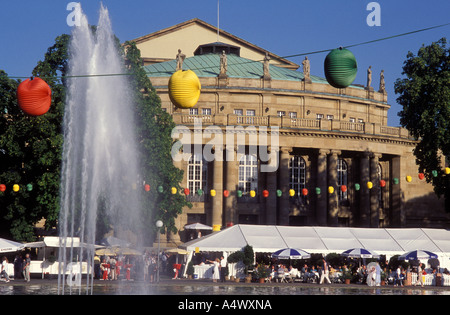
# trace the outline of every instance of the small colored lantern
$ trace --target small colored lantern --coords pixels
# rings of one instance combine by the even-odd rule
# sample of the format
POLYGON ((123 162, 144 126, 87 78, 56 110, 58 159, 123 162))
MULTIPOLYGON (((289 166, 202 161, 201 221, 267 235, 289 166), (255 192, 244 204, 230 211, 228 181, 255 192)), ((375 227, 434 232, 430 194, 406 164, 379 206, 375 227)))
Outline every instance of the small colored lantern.
POLYGON ((277 196, 278 197, 282 197, 282 191, 278 189, 276 192, 277 196))
POLYGON ((32 191, 33 189, 33 185, 31 184, 27 184, 27 191, 32 191))
POLYGON ((412 177, 408 175, 407 177, 406 175, 406 180, 407 182, 411 182, 412 181, 412 177))
POLYGON ((345 193, 347 190, 347 186, 345 185, 341 185, 340 190, 341 188, 341 191, 345 193))
POLYGON ((419 179, 422 180, 426 177, 425 176, 424 173, 419 173, 418 176, 419 179))
POLYGON ((400 180, 399 182, 399 178, 394 178, 393 181, 395 185, 399 184, 400 180))
POLYGON ((438 172, 435 170, 432 171, 432 176, 435 177, 437 177, 438 176, 438 172))
POLYGON ((228 198, 230 194, 231 193, 227 190, 224 190, 223 193, 224 197, 228 198))
POLYGON ((210 195, 213 197, 217 196, 216 195, 216 190, 212 189, 210 192, 210 195))
POLYGON ((173 187, 171 188, 171 192, 174 196, 177 192, 177 188, 173 187))
POLYGON ((450 174, 450 167, 446 167, 445 169, 445 173, 446 175, 450 174))
POLYGON ((13 190, 14 192, 18 192, 20 188, 21 187, 17 184, 13 185, 13 190))
POLYGON ((334 192, 334 187, 333 186, 329 186, 328 189, 329 194, 333 194, 334 192))
POLYGON ((267 190, 263 190, 262 194, 264 198, 267 198, 269 195, 269 191, 267 190))
POLYGON ((368 183, 367 181, 367 187, 368 189, 372 189, 373 188, 373 184, 370 180, 368 183))
POLYGON ((185 71, 179 70, 172 75, 169 81, 169 96, 173 104, 179 108, 191 108, 196 105, 199 99, 201 92, 201 85, 200 81, 198 77, 193 71, 189 70, 185 71))
POLYGON ((158 186, 158 191, 159 193, 163 193, 164 190, 162 186, 158 186))
POLYGON ((150 186, 151 185, 147 184, 144 186, 144 190, 147 192, 151 191, 150 190, 150 186))
POLYGON ((237 190, 237 194, 236 192, 238 198, 240 198, 244 195, 243 194, 241 190, 237 190))
POLYGON ((361 187, 359 183, 355 183, 355 190, 358 191, 359 191, 361 187))
POLYGON ((384 180, 380 180, 380 187, 385 187, 386 185, 386 181, 384 180))
POLYGON ((321 188, 317 187, 316 188, 315 190, 317 195, 320 195, 321 193, 321 188))
POLYGON ((203 190, 202 189, 198 189, 197 192, 198 195, 201 196, 203 195, 203 190))
POLYGON ((336 88, 345 88, 352 84, 356 77, 357 73, 357 62, 355 57, 352 52, 341 47, 340 48, 332 50, 326 57, 324 64, 324 70, 326 78, 329 84, 336 88))
POLYGON ((291 197, 295 196, 295 190, 291 189, 289 190, 289 194, 291 197))
POLYGON ((0 186, 0 192, 5 192, 6 190, 6 185, 2 184, 0 186))
POLYGON ((17 89, 17 96, 19 107, 27 114, 33 116, 39 116, 43 115, 49 111, 51 104, 51 96, 52 92, 50 86, 43 80, 39 78, 32 78, 26 80, 21 83, 17 89))
POLYGON ((254 198, 256 196, 256 192, 253 190, 251 190, 250 193, 250 197, 254 198))
POLYGON ((304 188, 303 190, 302 188, 302 194, 303 196, 307 196, 308 194, 308 189, 304 188))
POLYGON ((187 188, 184 189, 184 193, 186 196, 190 195, 190 190, 187 188))

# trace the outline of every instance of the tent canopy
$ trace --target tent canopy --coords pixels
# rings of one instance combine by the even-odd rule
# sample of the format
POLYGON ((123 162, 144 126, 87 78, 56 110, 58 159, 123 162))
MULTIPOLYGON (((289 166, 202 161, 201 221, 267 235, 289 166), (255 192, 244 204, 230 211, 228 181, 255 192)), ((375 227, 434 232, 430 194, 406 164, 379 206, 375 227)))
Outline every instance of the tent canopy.
POLYGON ((186 243, 179 247, 193 252, 197 247, 202 251, 224 251, 231 252, 239 250, 250 244, 255 252, 266 252, 271 253, 283 248, 300 248, 311 253, 339 253, 352 248, 363 248, 375 251, 381 254, 391 255, 402 254, 410 250, 421 249, 450 256, 450 231, 443 229, 423 229, 419 228, 405 229, 382 229, 360 228, 318 227, 266 226, 262 225, 236 225, 226 229, 186 243))
POLYGON ((0 253, 7 253, 19 251, 24 248, 24 244, 23 244, 13 241, 1 238, 0 239, 0 253))

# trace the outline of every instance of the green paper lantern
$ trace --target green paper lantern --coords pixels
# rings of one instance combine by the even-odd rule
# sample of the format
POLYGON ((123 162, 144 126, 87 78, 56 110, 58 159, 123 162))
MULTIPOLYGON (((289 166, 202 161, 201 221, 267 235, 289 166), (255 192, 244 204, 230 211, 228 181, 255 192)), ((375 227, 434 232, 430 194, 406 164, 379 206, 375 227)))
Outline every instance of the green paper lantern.
POLYGON ((27 191, 32 191, 33 189, 33 185, 31 184, 27 184, 27 191))
POLYGON ((315 190, 317 195, 320 195, 321 193, 321 188, 317 187, 316 188, 315 190))
POLYGON ((158 190, 159 193, 163 193, 164 190, 162 186, 158 186, 157 190, 158 190))
POLYGON ((277 197, 282 197, 282 191, 281 190, 277 190, 276 193, 277 197))
POLYGON ((237 197, 240 198, 241 198, 243 194, 241 190, 238 190, 237 193, 237 197))
POLYGON ((203 195, 203 190, 202 189, 198 189, 197 192, 198 195, 201 196, 203 195))
POLYGON ((352 52, 341 47, 333 50, 325 57, 324 67, 325 75, 327 80, 329 84, 336 88, 345 88, 352 84, 356 77, 357 73, 357 62, 355 57, 352 52))
POLYGON ((397 184, 395 185, 399 184, 399 179, 398 178, 394 178, 393 180, 394 184, 397 184))
POLYGON ((432 173, 433 177, 437 177, 438 176, 438 172, 435 170, 433 170, 432 173))
POLYGON ((357 191, 361 190, 359 189, 361 188, 359 183, 356 183, 355 186, 355 190, 357 191))

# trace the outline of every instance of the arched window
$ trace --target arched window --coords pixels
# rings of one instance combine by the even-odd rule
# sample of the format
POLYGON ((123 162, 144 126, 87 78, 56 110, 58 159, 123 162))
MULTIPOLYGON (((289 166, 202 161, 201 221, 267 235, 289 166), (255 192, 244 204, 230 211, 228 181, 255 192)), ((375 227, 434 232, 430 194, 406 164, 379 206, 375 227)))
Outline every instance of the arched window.
POLYGON ((290 180, 289 184, 291 189, 295 190, 296 194, 300 197, 305 198, 302 193, 302 189, 306 188, 306 163, 304 159, 300 156, 295 156, 290 159, 289 166, 289 176, 290 180))
POLYGON ((337 164, 337 177, 339 189, 338 192, 338 197, 339 201, 342 201, 347 200, 348 196, 348 192, 346 191, 344 192, 339 188, 344 185, 348 187, 348 166, 344 159, 338 159, 337 164))
POLYGON ((239 165, 239 173, 238 188, 242 191, 243 195, 248 195, 252 189, 257 193, 258 185, 258 161, 256 155, 244 155, 240 158, 239 165))
POLYGON ((188 163, 188 183, 187 187, 188 187, 190 191, 190 195, 195 195, 199 189, 202 189, 204 192, 207 191, 207 163, 201 154, 193 154, 190 159, 188 163))

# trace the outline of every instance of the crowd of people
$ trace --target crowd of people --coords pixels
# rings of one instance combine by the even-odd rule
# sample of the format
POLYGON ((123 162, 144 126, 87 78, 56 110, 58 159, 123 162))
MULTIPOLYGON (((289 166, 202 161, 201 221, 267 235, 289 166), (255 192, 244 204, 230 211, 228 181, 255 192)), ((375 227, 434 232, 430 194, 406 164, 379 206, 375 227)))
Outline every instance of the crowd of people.
MULTIPOLYGON (((30 266, 31 262, 30 255, 27 253, 23 255, 17 254, 14 259, 13 266, 14 264, 14 278, 15 280, 19 279, 23 279, 28 282, 30 281, 30 266)), ((3 256, 1 266, 0 273, 0 277, 6 282, 10 282, 10 276, 8 272, 7 266, 9 262, 6 256, 3 256)))

